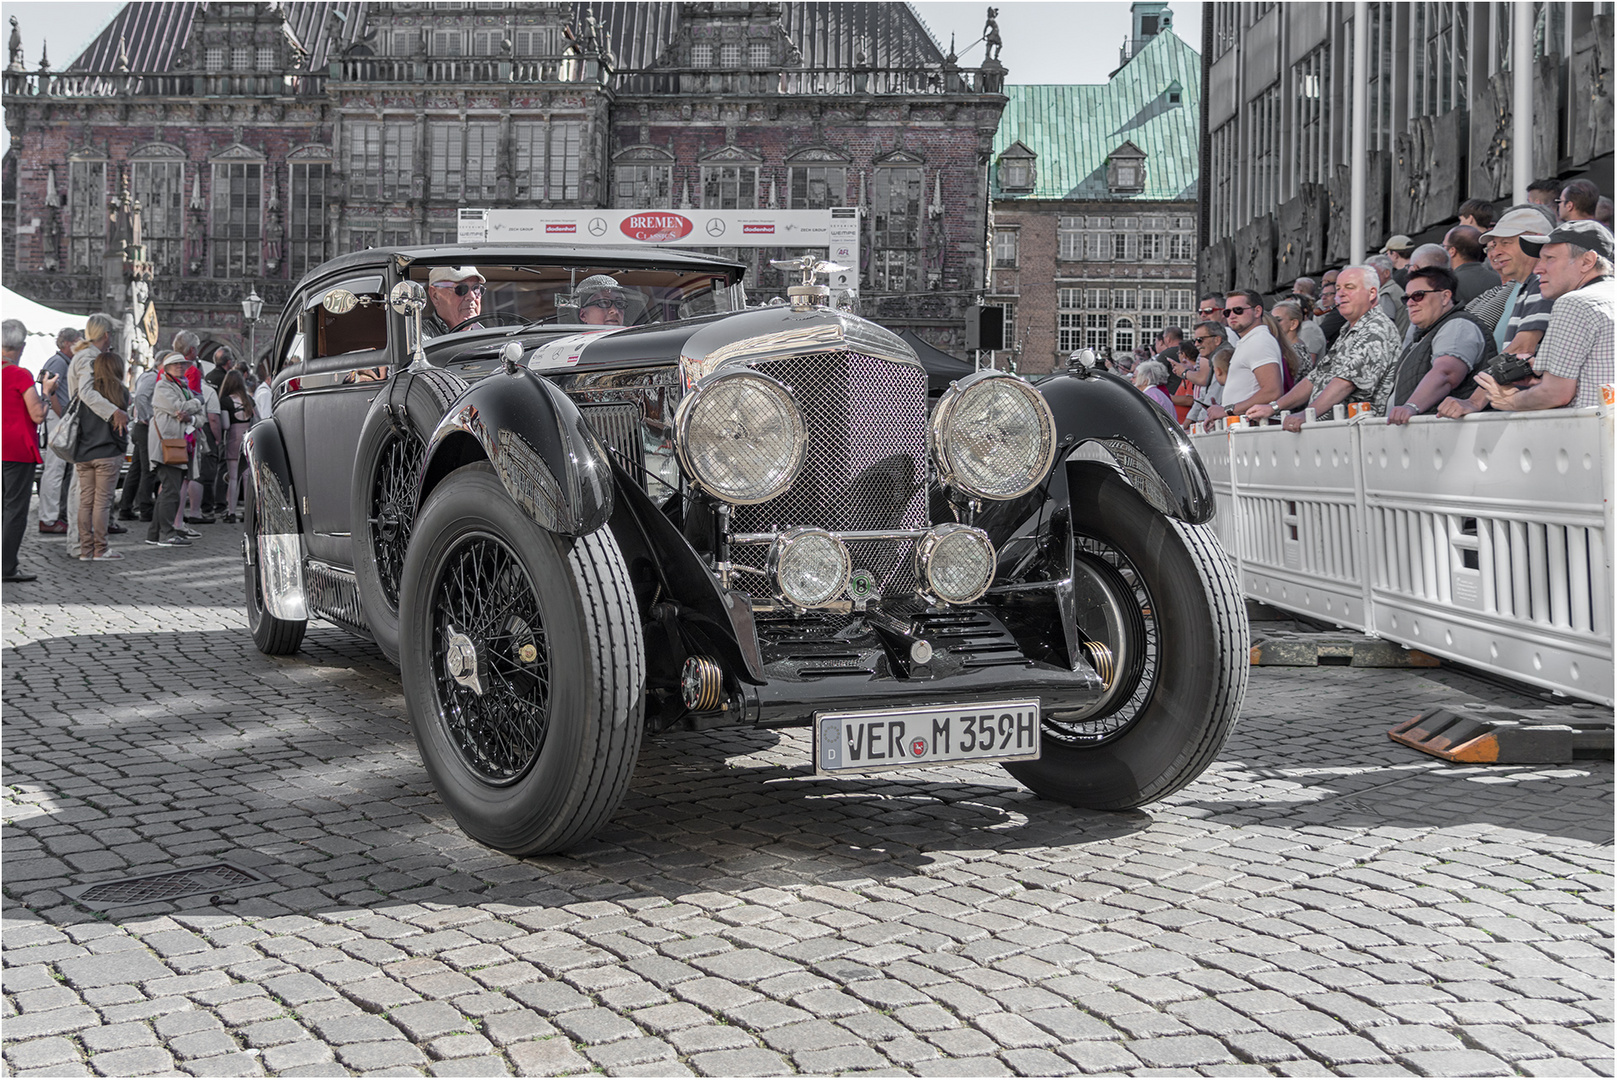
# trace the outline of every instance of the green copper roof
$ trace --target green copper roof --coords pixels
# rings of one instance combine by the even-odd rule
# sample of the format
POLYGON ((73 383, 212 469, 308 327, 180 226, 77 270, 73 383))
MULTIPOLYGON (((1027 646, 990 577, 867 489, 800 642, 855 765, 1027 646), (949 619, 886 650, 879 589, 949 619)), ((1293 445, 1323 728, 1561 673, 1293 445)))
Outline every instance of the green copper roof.
POLYGON ((995 200, 1040 199, 1115 199, 1129 201, 1195 199, 1198 169, 1198 127, 1200 119, 1201 63, 1198 53, 1169 31, 1156 35, 1104 85, 1010 85, 1005 89, 1009 99, 996 133, 991 195, 995 200), (1139 193, 1115 194, 1107 188, 1107 157, 1127 141, 1145 153, 1145 189, 1139 193), (1003 193, 999 185, 998 155, 1018 141, 1037 155, 1034 190, 1003 193), (1176 82, 1181 92, 1178 104, 1169 103, 1169 90, 1176 82))

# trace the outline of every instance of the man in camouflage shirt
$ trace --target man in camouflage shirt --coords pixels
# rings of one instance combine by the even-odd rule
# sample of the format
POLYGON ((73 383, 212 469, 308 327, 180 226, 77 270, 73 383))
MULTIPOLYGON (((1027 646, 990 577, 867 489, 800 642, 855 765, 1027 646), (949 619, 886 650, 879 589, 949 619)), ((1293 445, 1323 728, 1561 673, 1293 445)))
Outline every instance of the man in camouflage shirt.
POLYGON ((1321 419, 1338 403, 1371 402, 1378 414, 1384 414, 1393 385, 1393 376, 1401 346, 1396 326, 1378 307, 1380 281, 1376 268, 1360 265, 1344 268, 1338 276, 1335 293, 1338 313, 1347 321, 1343 329, 1312 371, 1272 405, 1255 405, 1244 413, 1249 422, 1265 419, 1280 411, 1290 411, 1283 424, 1287 431, 1299 431, 1304 421, 1303 409, 1312 407, 1321 419))

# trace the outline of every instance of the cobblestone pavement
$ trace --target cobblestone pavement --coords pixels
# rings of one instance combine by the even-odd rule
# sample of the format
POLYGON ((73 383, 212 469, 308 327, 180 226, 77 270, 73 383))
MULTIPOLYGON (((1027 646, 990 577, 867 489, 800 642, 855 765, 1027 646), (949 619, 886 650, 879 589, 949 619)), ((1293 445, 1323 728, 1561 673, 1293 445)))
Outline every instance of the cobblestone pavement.
POLYGON ((373 647, 316 623, 299 656, 271 660, 254 651, 240 612, 236 531, 220 524, 189 552, 123 543, 124 563, 65 562, 59 541, 27 537, 23 565, 43 578, 4 593, 3 1046, 10 1075, 504 1074, 757 1075, 875 1071, 898 1075, 1610 1075, 1612 1070, 1612 765, 1597 760, 1560 768, 1454 767, 1390 742, 1385 729, 1434 702, 1516 698, 1458 673, 1337 668, 1255 669, 1243 723, 1217 766, 1181 794, 1139 813, 1093 814, 1036 800, 993 765, 824 781, 810 776, 804 733, 676 734, 647 743, 627 803, 599 839, 569 857, 514 860, 468 842, 432 793, 406 725, 396 677, 373 647), (100 914, 68 902, 63 888, 223 860, 255 870, 262 883, 100 914))

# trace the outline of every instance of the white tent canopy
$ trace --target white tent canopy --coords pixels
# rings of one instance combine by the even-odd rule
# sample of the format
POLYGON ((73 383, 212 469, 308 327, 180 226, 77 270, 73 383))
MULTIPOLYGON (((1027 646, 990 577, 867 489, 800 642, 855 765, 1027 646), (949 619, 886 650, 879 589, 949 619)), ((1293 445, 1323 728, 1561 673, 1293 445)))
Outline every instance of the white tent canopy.
POLYGON ((82 330, 87 316, 64 313, 18 295, 8 288, 0 286, 0 318, 21 320, 30 332, 20 365, 35 374, 56 350, 55 337, 65 327, 74 326, 82 330))

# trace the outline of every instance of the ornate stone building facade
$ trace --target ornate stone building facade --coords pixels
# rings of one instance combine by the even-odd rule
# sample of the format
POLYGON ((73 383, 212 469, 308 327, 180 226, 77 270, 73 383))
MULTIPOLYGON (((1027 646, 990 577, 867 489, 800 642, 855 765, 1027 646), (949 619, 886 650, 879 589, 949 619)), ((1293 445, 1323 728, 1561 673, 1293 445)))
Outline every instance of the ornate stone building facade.
MULTIPOLYGON (((1355 4, 1343 2, 1266 3, 1213 2, 1204 6, 1205 157, 1200 198, 1205 233, 1200 277, 1207 288, 1244 287, 1270 292, 1349 258, 1353 115, 1351 77, 1355 4)), ((1434 241, 1456 222, 1458 205, 1470 197, 1508 206, 1513 189, 1511 140, 1513 79, 1510 69, 1513 4, 1465 0, 1407 3, 1372 0, 1367 6, 1368 148, 1366 244, 1374 252, 1393 233, 1434 241)), ((1543 0, 1534 4, 1533 178, 1590 178, 1608 195, 1613 183, 1613 4, 1543 0)))
MULTIPOLYGON (((607 3, 534 2, 158 3, 130 3, 86 53, 61 72, 25 61, 17 40, 3 82, 10 148, 4 162, 0 232, 8 287, 64 309, 87 311, 116 302, 108 207, 126 186, 141 208, 152 286, 165 325, 237 330, 242 297, 255 288, 273 313, 302 272, 339 253, 374 245, 453 241, 462 207, 862 207, 864 313, 896 328, 909 326, 943 348, 963 348, 967 310, 985 282, 988 208, 984 172, 1005 99, 1003 67, 959 68, 907 5, 761 2, 607 3)), ((755 289, 766 295, 781 285, 768 259, 793 252, 754 249, 735 253, 756 267, 755 289)))

